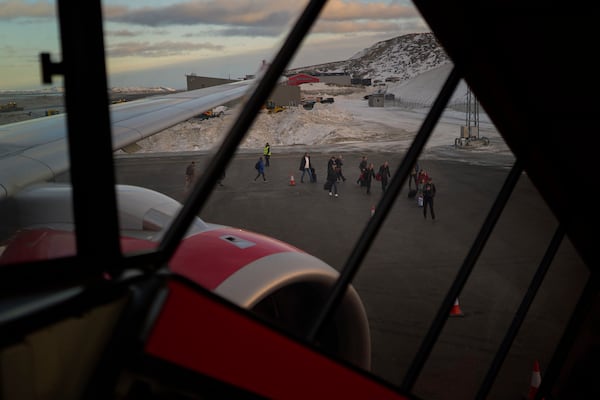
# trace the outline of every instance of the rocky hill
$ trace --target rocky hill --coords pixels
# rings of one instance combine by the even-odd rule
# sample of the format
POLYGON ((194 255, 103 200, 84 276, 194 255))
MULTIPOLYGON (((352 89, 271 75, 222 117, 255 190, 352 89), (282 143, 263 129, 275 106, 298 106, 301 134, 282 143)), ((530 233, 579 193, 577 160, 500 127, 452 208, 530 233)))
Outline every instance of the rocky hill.
POLYGON ((292 69, 288 70, 285 74, 307 73, 344 72, 348 73, 354 78, 370 78, 374 84, 381 82, 404 82, 424 72, 450 62, 449 58, 432 33, 416 33, 401 36, 377 43, 370 47, 365 49, 344 61, 339 61, 292 69))

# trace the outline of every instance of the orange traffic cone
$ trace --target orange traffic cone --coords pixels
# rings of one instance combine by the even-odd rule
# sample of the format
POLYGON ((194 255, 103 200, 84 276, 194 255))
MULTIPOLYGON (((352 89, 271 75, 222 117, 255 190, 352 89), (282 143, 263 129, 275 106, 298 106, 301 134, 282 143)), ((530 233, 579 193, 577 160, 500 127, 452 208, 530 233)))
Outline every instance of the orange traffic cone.
POLYGON ((453 306, 450 311, 449 317, 463 317, 464 315, 460 308, 458 298, 456 298, 453 306))
POLYGON ((296 185, 295 180, 293 175, 291 175, 290 180, 289 186, 290 184, 290 186, 294 186, 296 185))
POLYGON ((373 205, 371 206, 370 215, 373 216, 375 212, 375 206, 373 205))
POLYGON ((529 400, 533 400, 535 397, 537 393, 539 387, 541 383, 541 377, 539 365, 539 362, 536 360, 534 363, 529 392, 527 398, 529 400))

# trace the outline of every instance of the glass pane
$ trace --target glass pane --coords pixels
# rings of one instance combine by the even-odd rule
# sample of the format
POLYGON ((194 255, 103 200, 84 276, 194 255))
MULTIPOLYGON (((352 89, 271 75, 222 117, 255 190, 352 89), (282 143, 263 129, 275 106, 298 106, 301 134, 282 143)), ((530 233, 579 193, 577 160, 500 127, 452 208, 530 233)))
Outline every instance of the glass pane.
POLYGON ((74 241, 71 232, 73 228, 69 186, 39 185, 50 178, 68 182, 68 177, 61 175, 69 170, 65 143, 63 85, 62 76, 54 76, 51 84, 44 84, 42 80, 40 54, 49 53, 51 61, 60 62, 61 54, 58 22, 55 2, 4 1, 0 7, 0 34, 2 45, 0 92, 0 205, 0 263, 20 262, 69 255, 74 253, 74 241))
MULTIPOLYGON (((363 1, 349 2, 329 1, 286 69, 283 83, 271 93, 210 195, 170 263, 170 268, 297 335, 305 335, 338 272, 343 269, 389 185, 397 172, 453 66, 411 1, 363 1), (336 185, 325 190, 327 180, 336 185)), ((156 247, 237 118, 248 96, 205 103, 207 90, 220 100, 222 84, 239 84, 256 77, 270 64, 307 2, 250 2, 246 8, 232 6, 232 2, 128 1, 103 2, 105 43, 122 242, 125 253, 156 247), (194 161, 194 175, 185 172, 194 161)), ((350 296, 318 342, 329 352, 395 385, 400 385, 440 305, 470 249, 515 159, 494 123, 465 82, 460 82, 418 159, 418 170, 428 173, 408 177, 352 284, 356 297, 350 296), (436 187, 434 210, 419 202, 429 178, 436 187)), ((13 159, 41 129, 13 123, 25 120, 56 121, 64 112, 60 78, 49 87, 40 84, 38 54, 48 51, 56 62, 60 57, 54 3, 3 2, 2 32, 7 56, 0 59, 6 77, 1 88, 0 165, 1 187, 23 189, 7 193, 0 205, 1 234, 0 263, 74 254, 69 186, 49 185, 29 189, 29 184, 50 178, 42 173, 34 178, 13 159), (38 253, 24 251, 33 243, 40 246, 38 253), (23 172, 28 180, 15 180, 23 172)), ((460 297, 461 318, 449 320, 413 391, 421 398, 473 397, 558 223, 524 173, 460 297)), ((519 337, 519 349, 512 349, 492 394, 497 398, 518 398, 528 389, 530 365, 535 358, 548 362, 587 274, 570 243, 564 240, 540 300, 519 337), (544 332, 538 335, 538 319, 543 319, 544 332)), ((67 174, 56 180, 69 183, 67 174)), ((59 158, 66 164, 65 148, 59 158)))

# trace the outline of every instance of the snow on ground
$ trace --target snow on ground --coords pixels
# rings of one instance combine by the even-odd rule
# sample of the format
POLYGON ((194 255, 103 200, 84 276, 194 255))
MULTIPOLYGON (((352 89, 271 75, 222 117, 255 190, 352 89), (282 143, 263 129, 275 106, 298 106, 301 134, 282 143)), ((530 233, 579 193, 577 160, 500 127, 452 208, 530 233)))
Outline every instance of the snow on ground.
MULTIPOLYGON (((334 97, 334 102, 330 104, 315 103, 313 110, 306 110, 302 107, 289 107, 282 112, 274 114, 261 112, 239 147, 240 152, 260 152, 267 141, 271 144, 273 152, 304 152, 359 153, 369 151, 398 154, 404 154, 411 144, 430 108, 451 70, 453 64, 449 63, 423 73, 408 81, 373 87, 341 87, 319 83, 301 85, 302 96, 309 99, 334 97), (381 90, 396 97, 394 102, 386 102, 385 107, 370 107, 364 96, 381 90)), ((465 109, 467 86, 461 81, 448 106, 434 130, 420 158, 445 159, 482 165, 511 166, 515 159, 482 108, 479 114, 479 135, 489 139, 489 145, 469 148, 455 146, 455 140, 459 138, 462 126, 467 124, 465 109)), ((147 153, 209 151, 216 149, 234 122, 239 108, 227 109, 221 118, 191 119, 139 142, 140 153, 147 153)), ((27 118, 41 116, 46 109, 62 99, 62 93, 56 92, 49 95, 22 94, 18 101, 33 110, 27 118), (26 104, 35 99, 37 105, 26 104)), ((117 88, 112 91, 128 93, 156 91, 161 93, 173 90, 168 88, 117 88)), ((14 100, 14 95, 0 95, 5 101, 14 100)), ((17 122, 5 118, 0 123, 17 122)), ((4 113, 1 117, 10 117, 12 113, 4 113)))
MULTIPOLYGON (((449 71, 449 67, 444 66, 421 76, 419 82, 415 79, 402 84, 387 87, 387 93, 393 93, 406 104, 382 107, 369 107, 365 95, 375 92, 376 88, 355 88, 328 86, 322 83, 301 85, 302 97, 332 97, 336 100, 331 104, 316 103, 312 111, 299 107, 289 107, 283 112, 272 114, 265 112, 260 113, 240 146, 241 151, 261 150, 266 142, 270 143, 274 152, 330 151, 335 153, 342 152, 376 151, 391 153, 404 153, 411 144, 449 71)), ((467 149, 455 147, 455 139, 460 136, 460 126, 466 124, 466 113, 450 107, 444 113, 429 139, 423 154, 424 158, 450 159, 478 164, 510 165, 514 158, 486 114, 480 108, 479 119, 480 137, 489 138, 490 145, 467 149)), ((226 110, 224 117, 203 120, 191 119, 138 143, 144 153, 195 151, 205 151, 215 149, 219 144, 235 119, 238 108, 226 110)), ((466 97, 466 85, 461 82, 450 104, 464 102, 466 97)))

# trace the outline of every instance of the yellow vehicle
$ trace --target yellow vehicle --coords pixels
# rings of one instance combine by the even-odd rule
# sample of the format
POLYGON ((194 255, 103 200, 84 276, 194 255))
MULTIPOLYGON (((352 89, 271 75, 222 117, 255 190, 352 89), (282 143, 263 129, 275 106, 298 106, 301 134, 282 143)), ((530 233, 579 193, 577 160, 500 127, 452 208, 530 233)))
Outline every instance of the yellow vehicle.
POLYGON ((268 101, 266 105, 266 107, 268 111, 268 113, 277 113, 285 110, 285 107, 278 105, 277 105, 272 101, 268 101))
POLYGON ((22 107, 18 107, 16 102, 12 101, 0 106, 0 112, 23 111, 21 110, 25 109, 22 107))
POLYGON ((198 115, 197 118, 203 120, 216 117, 223 117, 225 109, 221 106, 214 109, 206 111, 198 115))

